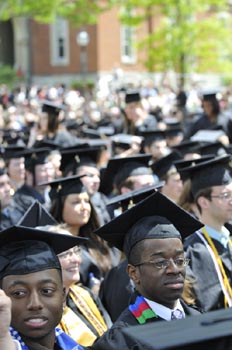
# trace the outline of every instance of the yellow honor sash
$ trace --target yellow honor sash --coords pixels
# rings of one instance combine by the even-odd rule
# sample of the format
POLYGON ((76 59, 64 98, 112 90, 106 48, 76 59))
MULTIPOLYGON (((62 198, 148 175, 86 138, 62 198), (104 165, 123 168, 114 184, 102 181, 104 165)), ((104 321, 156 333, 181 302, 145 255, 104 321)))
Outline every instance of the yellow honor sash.
MULTIPOLYGON (((88 291, 83 288, 76 285, 73 285, 69 290, 69 294, 75 304, 80 311, 83 315, 92 325, 95 329, 100 337, 107 329, 105 322, 97 306, 88 291)), ((97 337, 92 331, 81 319, 72 309, 66 306, 63 312, 62 318, 58 326, 66 333, 81 345, 86 346, 91 346, 94 341, 97 337)))

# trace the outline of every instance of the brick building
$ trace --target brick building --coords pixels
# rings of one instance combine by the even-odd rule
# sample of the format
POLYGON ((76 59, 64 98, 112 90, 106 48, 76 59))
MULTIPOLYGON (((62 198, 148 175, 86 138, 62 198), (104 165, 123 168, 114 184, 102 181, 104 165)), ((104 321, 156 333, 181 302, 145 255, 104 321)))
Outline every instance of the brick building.
POLYGON ((146 73, 143 63, 145 53, 137 50, 134 43, 138 41, 151 30, 150 23, 144 23, 144 26, 137 29, 130 28, 122 25, 119 20, 118 15, 118 10, 114 8, 100 16, 96 25, 83 28, 78 28, 72 27, 65 19, 57 19, 57 21, 51 24, 42 24, 27 18, 16 18, 9 21, 0 23, 0 63, 14 66, 25 75, 26 79, 29 83, 49 84, 54 82, 61 83, 68 83, 82 78, 95 80, 103 76, 110 75, 119 80, 122 74, 124 80, 137 79, 141 79, 141 76, 146 73), (83 30, 88 33, 89 42, 86 47, 81 47, 77 42, 77 35, 83 30))

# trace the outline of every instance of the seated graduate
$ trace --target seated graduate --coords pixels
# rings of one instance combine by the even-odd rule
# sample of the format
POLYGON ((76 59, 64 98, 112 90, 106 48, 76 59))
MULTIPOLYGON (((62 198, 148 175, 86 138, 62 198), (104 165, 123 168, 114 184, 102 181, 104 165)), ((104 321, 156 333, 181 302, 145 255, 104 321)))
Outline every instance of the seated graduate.
MULTIPOLYGON (((59 328, 69 335, 80 344, 84 346, 91 346, 95 339, 103 334, 112 324, 110 318, 100 300, 90 289, 79 284, 80 280, 80 274, 79 269, 81 262, 81 246, 76 246, 58 254, 62 270, 63 282, 66 292, 66 305, 63 311, 62 319, 59 324, 59 328)), ((58 225, 54 226, 45 226, 51 232, 56 232, 62 234, 71 234, 64 225, 58 225)))
POLYGON ((61 318, 65 293, 63 286, 61 268, 59 260, 56 255, 82 242, 83 238, 66 235, 62 235, 17 225, 0 232, 0 284, 2 290, 0 294, 0 324, 1 330, 0 341, 1 349, 38 350, 65 350, 84 349, 61 330, 56 327, 61 318), (7 325, 11 325, 10 330, 11 337, 16 340, 18 344, 18 348, 14 347, 7 329, 7 325), (6 295, 11 299, 11 322, 9 315, 9 308, 10 302, 6 295))
MULTIPOLYGON (((114 267, 107 273, 102 282, 100 287, 99 296, 104 306, 109 314, 113 323, 119 316, 129 304, 130 299, 133 292, 134 288, 133 284, 128 275, 126 271, 127 265, 127 261, 124 254, 122 252, 123 259, 118 265, 114 267), (117 300, 117 303, 114 301, 117 300)), ((131 191, 124 194, 116 196, 109 200, 108 207, 115 217, 119 215, 147 197, 163 186, 164 182, 159 182, 158 184, 139 189, 140 190, 131 191)))
POLYGON ((0 199, 1 203, 0 214, 0 229, 2 230, 13 225, 17 223, 24 214, 29 206, 31 205, 34 200, 30 197, 23 194, 21 195, 17 195, 17 191, 14 195, 10 194, 12 189, 10 183, 10 179, 6 171, 6 167, 0 167, 0 199))
POLYGON ((50 213, 59 224, 65 223, 67 225, 69 232, 76 236, 90 238, 83 247, 82 254, 82 263, 80 268, 81 282, 86 286, 91 287, 91 279, 92 273, 98 279, 99 286, 102 279, 112 266, 115 266, 118 262, 118 251, 114 248, 109 247, 106 241, 103 240, 98 236, 93 233, 94 229, 98 228, 99 224, 96 213, 86 189, 81 180, 86 175, 77 175, 57 179, 42 185, 49 185, 50 187, 49 195, 51 199, 51 204, 50 213))
MULTIPOLYGON (((132 208, 126 211, 107 224, 95 231, 95 233, 115 246, 119 249, 124 251, 128 260, 127 272, 135 287, 135 292, 132 296, 131 303, 122 313, 112 327, 101 336, 92 346, 93 350, 116 349, 132 349, 136 344, 139 349, 139 342, 136 340, 127 340, 121 330, 130 326, 149 323, 163 320, 170 321, 177 318, 183 318, 187 316, 198 314, 200 312, 187 305, 181 298, 184 289, 186 268, 190 260, 185 259, 182 238, 190 234, 198 227, 202 227, 201 223, 164 196, 160 192, 156 192, 132 208)), ((119 301, 115 300, 116 305, 119 301)))
POLYGON ((66 106, 62 104, 54 103, 49 100, 43 100, 42 105, 39 111, 39 115, 38 122, 31 131, 30 141, 33 146, 34 147, 42 141, 50 141, 55 142, 58 146, 62 147, 66 147, 74 145, 78 142, 78 139, 68 131, 65 125, 65 114, 66 106))
POLYGON ((108 201, 107 197, 103 193, 99 192, 100 184, 100 169, 98 164, 102 150, 106 148, 106 146, 92 146, 87 143, 75 147, 71 147, 61 150, 61 160, 60 169, 64 177, 68 176, 77 175, 87 175, 83 177, 82 176, 81 180, 87 191, 98 217, 100 225, 102 225, 110 221, 110 216, 107 210, 106 205, 108 201))
POLYGON ((177 204, 183 190, 183 185, 181 177, 176 168, 174 163, 177 159, 178 160, 182 159, 180 153, 174 150, 167 155, 154 162, 151 166, 151 168, 154 174, 158 177, 160 181, 164 181, 165 183, 160 192, 173 201, 177 204))
POLYGON ((100 191, 104 193, 109 197, 113 197, 113 196, 126 193, 130 191, 138 190, 145 187, 154 185, 158 181, 157 177, 153 175, 152 171, 149 166, 149 162, 151 158, 151 155, 146 154, 139 154, 123 158, 119 156, 110 158, 108 163, 105 169, 102 169, 102 178, 101 182, 100 191))
MULTIPOLYGON (((58 327, 80 344, 84 346, 90 346, 97 337, 103 334, 112 323, 106 311, 101 303, 99 298, 87 288, 81 285, 77 285, 80 281, 80 274, 79 270, 81 262, 81 247, 77 245, 67 250, 58 254, 62 270, 63 285, 65 289, 66 299, 61 320, 58 327)), ((45 230, 49 232, 54 232, 58 234, 71 235, 66 225, 58 224, 45 208, 37 200, 28 210, 20 222, 20 225, 30 227, 34 224, 37 229, 45 230)))

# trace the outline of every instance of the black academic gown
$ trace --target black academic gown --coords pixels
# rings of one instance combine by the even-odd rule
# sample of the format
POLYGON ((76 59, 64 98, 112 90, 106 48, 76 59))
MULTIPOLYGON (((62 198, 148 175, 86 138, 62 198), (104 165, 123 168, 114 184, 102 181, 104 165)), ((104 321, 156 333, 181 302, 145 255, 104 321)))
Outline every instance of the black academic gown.
MULTIPOLYGON (((85 286, 91 289, 91 284, 92 284, 91 280, 91 276, 93 276, 100 281, 104 278, 104 274, 100 267, 98 263, 92 256, 89 251, 87 246, 83 246, 82 253, 82 261, 80 265, 80 282, 85 286)), ((116 266, 118 263, 120 259, 120 253, 118 249, 114 247, 113 247, 111 248, 110 249, 110 256, 111 258, 112 266, 116 266)))
MULTIPOLYGON (((199 237, 194 233, 187 238, 184 243, 184 247, 186 252, 186 257, 190 259, 190 264, 189 266, 192 274, 196 279, 196 283, 194 288, 194 292, 196 296, 196 305, 204 311, 208 311, 213 310, 224 308, 224 297, 215 267, 212 259, 209 252, 199 237)), ((213 239, 212 239, 221 259, 226 273, 231 285, 232 279, 232 249, 230 245, 226 248, 219 242, 213 239)))
POLYGON ((104 306, 108 312, 113 322, 115 322, 120 315, 129 304, 130 303, 131 295, 133 294, 134 288, 126 271, 127 264, 127 260, 123 260, 119 265, 112 268, 106 275, 101 285, 100 289, 99 296, 104 306))
POLYGON ((232 121, 232 116, 226 113, 222 113, 218 115, 216 122, 211 122, 205 113, 202 114, 202 115, 190 123, 190 125, 188 126, 184 136, 185 139, 187 139, 194 135, 197 132, 201 130, 214 130, 220 128, 226 133, 228 137, 231 137, 232 121))
POLYGON ((0 222, 0 229, 2 230, 14 225, 18 224, 18 223, 30 206, 34 203, 34 199, 30 197, 25 195, 21 195, 16 192, 12 198, 11 203, 6 208, 2 209, 1 213, 0 222))
POLYGON ((27 185, 28 184, 25 184, 15 192, 19 195, 23 195, 28 196, 34 199, 34 200, 38 200, 41 204, 45 204, 45 200, 41 193, 37 191, 37 190, 32 187, 27 185))
MULTIPOLYGON (((134 349, 145 350, 142 344, 138 343, 138 341, 127 338, 121 330, 131 326, 138 326, 139 324, 137 320, 133 315, 127 307, 109 330, 104 333, 101 337, 96 340, 92 346, 92 350, 130 350, 134 349)), ((182 300, 181 303, 185 312, 186 316, 200 315, 200 312, 195 309, 187 306, 182 300)), ((155 317, 147 320, 146 324, 154 322, 164 321, 161 317, 155 317)), ((135 293, 133 296, 133 301, 138 294, 135 293)))

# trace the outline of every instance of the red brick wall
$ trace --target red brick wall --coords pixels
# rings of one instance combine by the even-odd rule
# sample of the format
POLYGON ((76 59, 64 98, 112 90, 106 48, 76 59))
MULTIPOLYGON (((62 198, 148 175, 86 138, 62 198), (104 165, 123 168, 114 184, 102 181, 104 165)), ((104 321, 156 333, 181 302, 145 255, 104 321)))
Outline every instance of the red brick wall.
MULTIPOLYGON (((136 64, 123 64, 121 61, 120 31, 121 25, 118 16, 118 10, 115 8, 110 11, 101 15, 99 19, 98 26, 98 50, 99 64, 98 69, 102 71, 111 71, 115 68, 120 67, 127 71, 143 71, 144 67, 139 63, 141 57, 141 53, 138 55, 136 64)), ((144 35, 145 27, 138 30, 142 32, 138 36, 139 38, 141 34, 144 35)))
MULTIPOLYGON (((145 53, 141 52, 141 51, 137 53, 137 64, 125 64, 121 63, 120 30, 120 23, 117 15, 118 11, 116 8, 110 11, 101 15, 96 26, 92 26, 86 27, 90 36, 90 41, 87 48, 88 62, 88 71, 92 73, 100 71, 111 71, 119 66, 126 71, 146 71, 141 62, 145 53)), ((49 24, 40 24, 34 21, 31 21, 31 40, 32 48, 31 52, 32 58, 32 71, 34 75, 70 74, 77 74, 80 70, 80 61, 79 57, 80 53, 80 49, 76 42, 76 36, 79 30, 78 28, 70 27, 70 64, 67 66, 51 66, 50 61, 51 54, 50 51, 50 37, 49 24)), ((147 34, 148 30, 148 26, 146 22, 145 25, 139 28, 137 36, 139 38, 147 34)))

